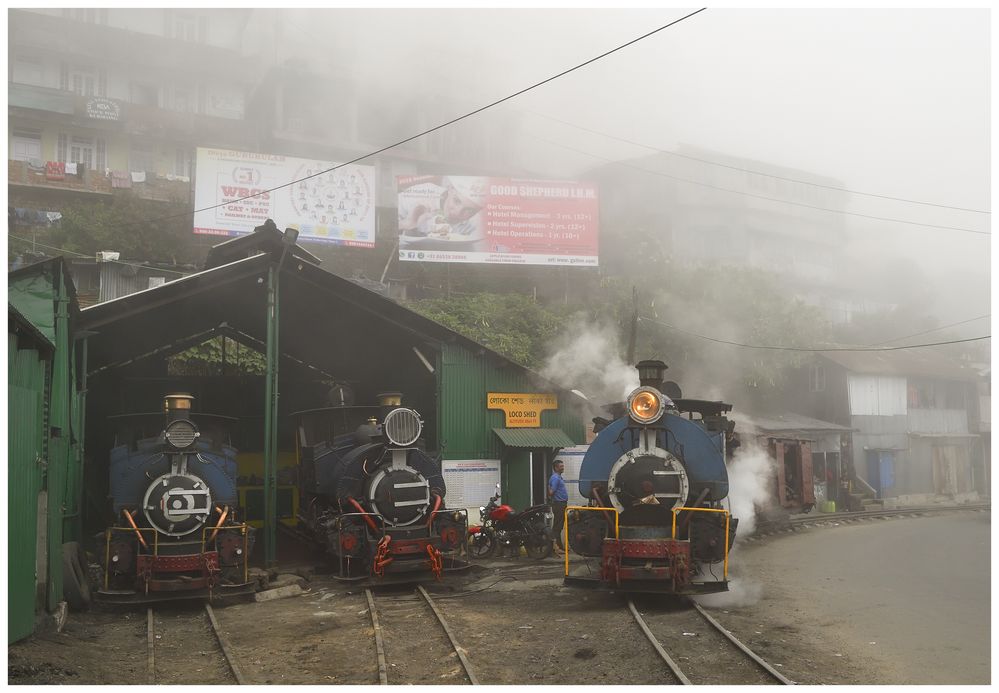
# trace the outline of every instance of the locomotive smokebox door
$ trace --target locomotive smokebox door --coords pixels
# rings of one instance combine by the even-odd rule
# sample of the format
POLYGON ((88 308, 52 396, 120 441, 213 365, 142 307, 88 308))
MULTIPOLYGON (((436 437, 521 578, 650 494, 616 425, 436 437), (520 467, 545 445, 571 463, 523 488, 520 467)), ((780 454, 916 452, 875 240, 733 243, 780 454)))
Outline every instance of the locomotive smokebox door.
POLYGON ((203 526, 210 512, 212 502, 209 489, 199 477, 183 474, 166 474, 155 480, 147 490, 143 503, 144 513, 151 526, 164 534, 171 536, 182 536, 195 531, 203 526))

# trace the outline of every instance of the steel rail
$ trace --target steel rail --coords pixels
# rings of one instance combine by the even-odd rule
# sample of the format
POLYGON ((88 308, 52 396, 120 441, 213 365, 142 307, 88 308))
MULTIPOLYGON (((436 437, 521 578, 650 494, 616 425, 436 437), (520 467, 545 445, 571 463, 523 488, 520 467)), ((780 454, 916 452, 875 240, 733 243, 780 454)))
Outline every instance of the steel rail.
POLYGON ((384 649, 384 644, 372 594, 370 589, 365 589, 365 594, 367 601, 375 639, 379 681, 379 685, 388 685, 387 672, 387 667, 384 649))
POLYGON ((630 596, 628 599, 628 606, 636 622, 654 648, 680 682, 685 685, 691 685, 691 681, 685 675, 676 663, 665 650, 660 642, 651 631, 646 623, 637 610, 630 596))
POLYGON ((472 685, 478 685, 478 682, 472 670, 471 665, 465 654, 465 651, 458 642, 453 632, 444 617, 422 585, 418 585, 417 590, 422 596, 437 618, 448 637, 462 665, 469 680, 472 685))
MULTIPOLYGON (((207 616, 226 663, 238 685, 246 685, 246 680, 234 657, 232 649, 222 632, 220 626, 210 605, 205 603, 204 612, 207 616)), ((155 642, 154 611, 152 607, 147 607, 147 660, 148 674, 147 679, 149 684, 156 684, 155 665, 155 642)))
POLYGON ((739 640, 716 620, 702 607, 690 598, 686 600, 699 612, 702 617, 741 651, 745 654, 757 664, 765 671, 781 683, 787 685, 794 685, 794 682, 784 676, 768 663, 760 657, 747 646, 739 640))
POLYGON ((210 604, 205 604, 205 611, 211 623, 213 631, 219 644, 228 665, 238 685, 246 685, 246 681, 242 672, 237 663, 231 647, 227 640, 222 633, 221 628, 210 604))
POLYGON ((811 515, 803 517, 790 518, 788 523, 792 526, 798 526, 826 522, 844 521, 851 519, 862 519, 882 517, 888 517, 954 511, 979 511, 992 509, 990 504, 967 504, 956 506, 937 506, 915 507, 876 510, 844 512, 840 512, 829 514, 811 515))

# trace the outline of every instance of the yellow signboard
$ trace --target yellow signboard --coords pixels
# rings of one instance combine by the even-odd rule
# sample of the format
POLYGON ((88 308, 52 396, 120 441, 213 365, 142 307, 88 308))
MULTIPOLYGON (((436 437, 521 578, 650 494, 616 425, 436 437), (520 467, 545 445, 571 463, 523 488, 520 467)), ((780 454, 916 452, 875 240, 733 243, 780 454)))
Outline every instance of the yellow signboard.
POLYGON ((505 414, 505 427, 510 428, 528 427, 537 428, 541 426, 541 412, 558 408, 557 398, 554 394, 534 393, 487 393, 487 408, 502 410, 505 414))

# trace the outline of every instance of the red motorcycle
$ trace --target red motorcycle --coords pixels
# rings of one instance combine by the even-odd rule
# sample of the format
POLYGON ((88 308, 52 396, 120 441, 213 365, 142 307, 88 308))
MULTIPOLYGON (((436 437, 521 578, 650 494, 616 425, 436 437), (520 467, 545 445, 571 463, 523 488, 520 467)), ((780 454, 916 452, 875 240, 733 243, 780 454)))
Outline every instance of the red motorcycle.
POLYGON ((496 485, 497 491, 487 505, 479 508, 481 524, 469 527, 468 551, 471 558, 484 558, 494 555, 498 549, 507 548, 518 553, 522 545, 530 558, 543 559, 551 555, 553 538, 552 530, 554 516, 551 507, 547 505, 536 505, 518 513, 508 504, 499 504, 499 484, 496 485))

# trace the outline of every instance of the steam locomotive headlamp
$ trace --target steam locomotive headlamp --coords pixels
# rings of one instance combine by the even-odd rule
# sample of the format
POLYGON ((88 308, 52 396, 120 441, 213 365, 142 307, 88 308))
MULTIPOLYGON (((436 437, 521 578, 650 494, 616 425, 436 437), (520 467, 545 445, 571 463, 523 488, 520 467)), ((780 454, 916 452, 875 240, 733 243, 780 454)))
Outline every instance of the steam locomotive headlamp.
POLYGON ((181 419, 172 422, 168 425, 165 431, 165 437, 168 444, 172 447, 178 450, 182 450, 191 446, 199 436, 197 429, 194 423, 188 420, 181 419))
POLYGON ((421 436, 423 423, 418 413, 414 410, 400 407, 392 410, 386 415, 383 424, 383 433, 392 444, 401 447, 406 447, 415 443, 421 436))
POLYGON ((644 386, 638 388, 631 393, 628 399, 628 411, 631 418, 636 422, 642 424, 650 424, 659 420, 665 411, 664 399, 660 392, 654 388, 644 386))

